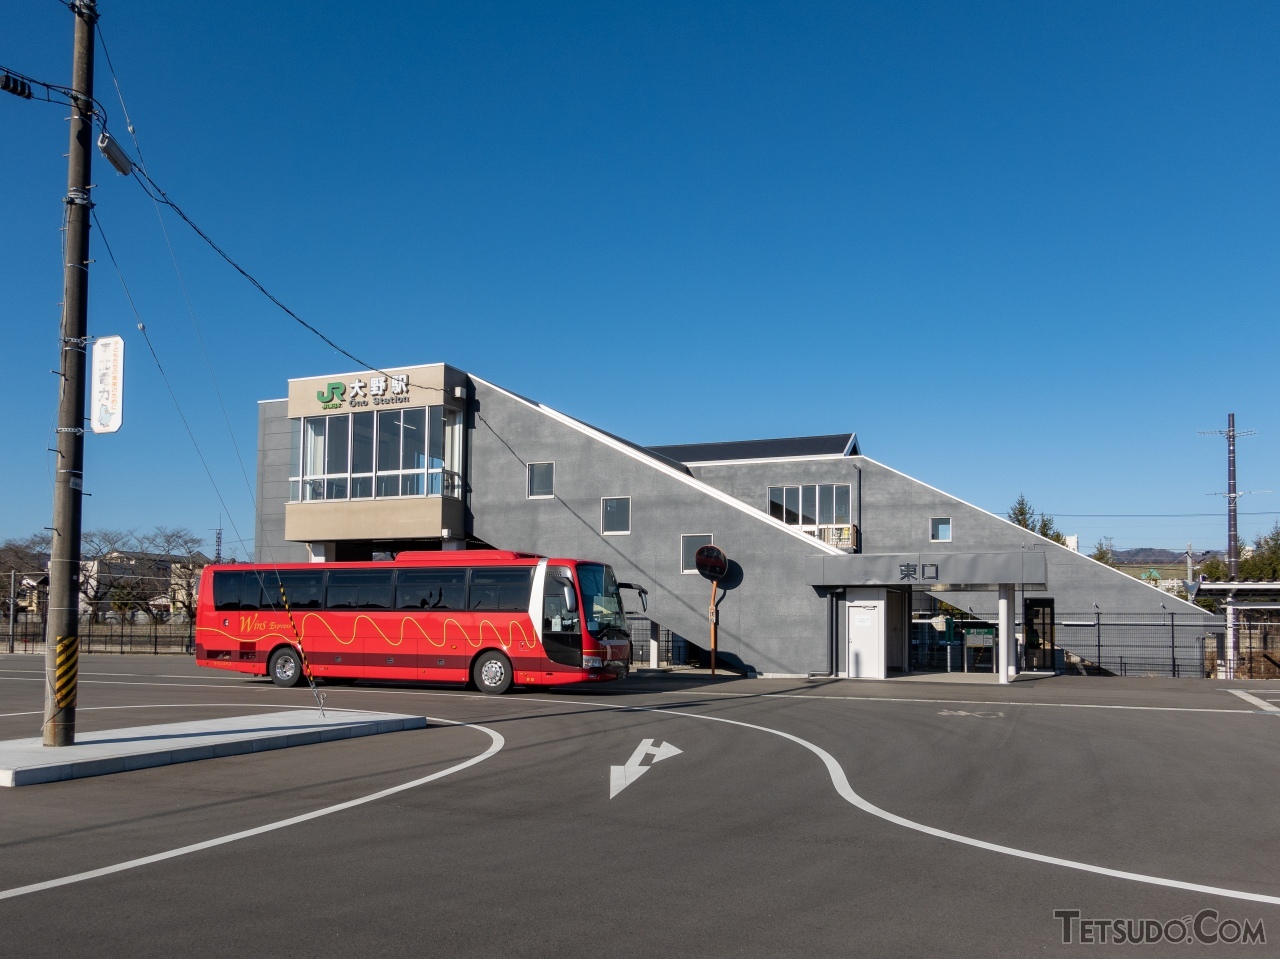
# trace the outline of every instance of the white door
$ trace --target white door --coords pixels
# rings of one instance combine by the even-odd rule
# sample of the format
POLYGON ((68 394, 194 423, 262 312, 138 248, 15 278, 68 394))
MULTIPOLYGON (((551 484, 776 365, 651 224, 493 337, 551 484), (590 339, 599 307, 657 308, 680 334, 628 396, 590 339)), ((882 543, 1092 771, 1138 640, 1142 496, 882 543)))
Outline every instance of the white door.
POLYGON ((848 666, 847 675, 852 678, 885 678, 885 643, 882 606, 878 603, 850 603, 848 607, 848 666))

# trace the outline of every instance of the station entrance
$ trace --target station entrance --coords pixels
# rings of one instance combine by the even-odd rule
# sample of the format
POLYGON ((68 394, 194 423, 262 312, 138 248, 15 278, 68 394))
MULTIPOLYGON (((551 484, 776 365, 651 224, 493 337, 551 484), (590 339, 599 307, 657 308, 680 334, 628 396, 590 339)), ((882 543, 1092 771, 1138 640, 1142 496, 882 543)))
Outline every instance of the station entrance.
POLYGON ((1055 610, 1053 598, 1023 599, 1023 670, 1028 671, 1055 671, 1058 667, 1055 628, 1055 610))
POLYGON ((979 618, 940 612, 923 618, 916 612, 910 625, 909 667, 914 672, 994 673, 998 668, 998 622, 979 618))
MULTIPOLYGON (((1046 589, 1047 569, 1045 553, 1034 550, 980 553, 851 554, 808 558, 806 564, 809 582, 834 604, 841 600, 846 615, 839 617, 841 637, 835 628, 828 630, 833 667, 842 677, 887 679, 892 673, 923 671, 985 672, 1002 684, 1014 678, 1022 665, 1015 629, 1017 589, 1046 589), (927 617, 926 623, 913 622, 913 597, 971 591, 996 591, 995 620, 957 616, 927 617)), ((1037 633, 1037 649, 1053 648, 1052 626, 1037 633)), ((1047 623, 1053 624, 1052 601, 1047 607, 1047 623)), ((1043 625, 1045 606, 1036 606, 1043 625)))

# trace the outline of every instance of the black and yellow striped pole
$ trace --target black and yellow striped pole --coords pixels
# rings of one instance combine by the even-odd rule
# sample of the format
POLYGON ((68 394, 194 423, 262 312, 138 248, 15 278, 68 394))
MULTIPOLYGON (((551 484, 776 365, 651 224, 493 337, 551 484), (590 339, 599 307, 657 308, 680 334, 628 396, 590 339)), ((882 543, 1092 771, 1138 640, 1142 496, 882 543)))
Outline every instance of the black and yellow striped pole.
POLYGON ((279 586, 281 601, 295 639, 295 647, 298 653, 304 675, 312 692, 316 699, 321 716, 324 716, 324 703, 325 695, 318 690, 311 668, 304 649, 300 632, 297 627, 288 599, 283 582, 277 574, 277 582, 279 586))

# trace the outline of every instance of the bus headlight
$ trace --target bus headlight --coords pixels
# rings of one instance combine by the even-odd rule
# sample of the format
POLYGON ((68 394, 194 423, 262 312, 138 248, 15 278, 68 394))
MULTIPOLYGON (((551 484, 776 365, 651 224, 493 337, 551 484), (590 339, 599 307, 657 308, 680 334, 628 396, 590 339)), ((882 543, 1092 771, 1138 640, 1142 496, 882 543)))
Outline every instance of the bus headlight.
POLYGON ((584 669, 601 668, 603 665, 602 658, 598 656, 584 655, 582 661, 582 665, 584 669))

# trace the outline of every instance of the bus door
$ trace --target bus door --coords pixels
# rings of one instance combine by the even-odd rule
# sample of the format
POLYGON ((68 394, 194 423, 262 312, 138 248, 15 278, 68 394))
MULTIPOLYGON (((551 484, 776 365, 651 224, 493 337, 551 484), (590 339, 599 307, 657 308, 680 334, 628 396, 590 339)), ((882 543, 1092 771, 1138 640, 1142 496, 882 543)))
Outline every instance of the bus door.
POLYGON ((396 591, 396 628, 404 633, 406 645, 412 639, 416 653, 416 678, 428 681, 467 681, 470 650, 468 643, 466 604, 467 574, 466 568, 407 568, 398 571, 396 591))
POLYGON ((544 594, 542 602, 542 642, 544 654, 551 664, 543 664, 542 669, 550 675, 562 668, 580 669, 582 665, 583 641, 581 629, 581 615, 571 569, 561 566, 548 566, 545 577, 544 594))

